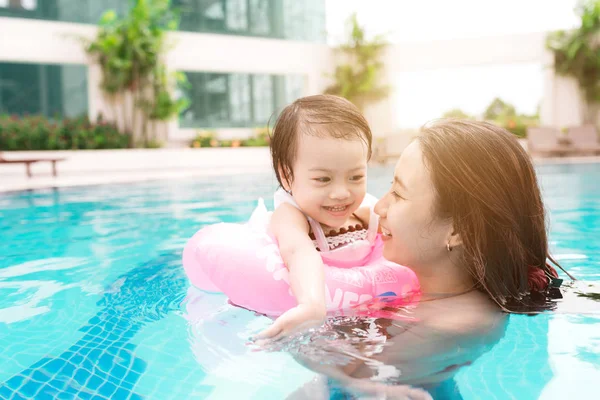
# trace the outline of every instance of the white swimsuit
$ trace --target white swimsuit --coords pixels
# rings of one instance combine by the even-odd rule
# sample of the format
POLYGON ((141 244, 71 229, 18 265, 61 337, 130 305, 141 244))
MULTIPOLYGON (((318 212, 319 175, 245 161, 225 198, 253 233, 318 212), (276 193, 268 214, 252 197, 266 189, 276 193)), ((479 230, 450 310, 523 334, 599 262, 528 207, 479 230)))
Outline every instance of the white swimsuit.
MULTIPOLYGON (((360 265, 367 259, 371 252, 377 234, 378 224, 378 216, 374 211, 374 206, 377 200, 374 196, 367 194, 360 207, 370 207, 370 218, 366 227, 361 224, 345 228, 325 234, 320 224, 308 216, 306 216, 312 231, 310 235, 313 242, 324 260, 335 260, 336 263, 342 263, 355 266, 360 265)), ((291 205, 302 211, 291 195, 281 188, 274 193, 274 203, 275 209, 282 204, 286 203, 291 205)))

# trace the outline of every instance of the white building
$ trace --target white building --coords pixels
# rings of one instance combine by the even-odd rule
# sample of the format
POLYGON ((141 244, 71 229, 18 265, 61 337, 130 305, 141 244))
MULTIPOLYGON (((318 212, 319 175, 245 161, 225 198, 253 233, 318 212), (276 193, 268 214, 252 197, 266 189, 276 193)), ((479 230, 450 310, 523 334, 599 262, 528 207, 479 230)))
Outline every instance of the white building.
MULTIPOLYGON (((328 83, 327 74, 332 72, 335 63, 333 51, 326 45, 325 18, 325 0, 173 0, 182 10, 180 30, 172 35, 175 45, 168 55, 167 62, 170 69, 186 72, 191 85, 190 96, 191 106, 167 127, 169 142, 181 144, 192 137, 198 129, 216 130, 222 138, 245 137, 256 127, 265 126, 270 116, 288 102, 302 95, 321 93, 328 83)), ((101 73, 84 52, 80 37, 92 38, 96 32, 95 23, 107 8, 124 12, 128 2, 119 0, 0 0, 0 113, 77 116, 86 113, 94 120, 99 113, 110 116, 111 111, 103 102, 99 87, 101 73)), ((539 62, 548 67, 544 73, 544 91, 541 107, 541 124, 561 127, 582 122, 577 87, 572 81, 554 76, 551 55, 544 49, 545 33, 498 37, 392 45, 384 58, 386 69, 382 79, 392 84, 398 74, 409 71, 483 65, 539 62)), ((400 111, 393 97, 369 108, 366 112, 376 136, 393 134, 399 129, 396 116, 400 111)))

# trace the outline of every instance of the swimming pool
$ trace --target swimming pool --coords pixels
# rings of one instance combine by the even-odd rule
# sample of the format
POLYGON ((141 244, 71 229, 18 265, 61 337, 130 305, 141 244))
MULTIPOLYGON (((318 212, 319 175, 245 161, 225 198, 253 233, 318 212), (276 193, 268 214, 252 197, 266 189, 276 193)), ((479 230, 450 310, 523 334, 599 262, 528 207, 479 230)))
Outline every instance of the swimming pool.
MULTIPOLYGON (((270 320, 228 305, 225 296, 204 294, 189 287, 180 264, 180 253, 185 242, 200 226, 221 221, 237 222, 248 218, 259 196, 269 199, 277 183, 271 175, 243 175, 235 176, 0 194, 0 399, 45 398, 252 399, 283 399, 316 375, 285 353, 258 352, 246 345, 248 336, 266 326, 270 320)), ((515 399, 596 398, 600 376, 600 313, 600 303, 581 296, 573 289, 569 302, 581 313, 559 312, 532 317, 512 315, 505 335, 492 350, 458 373, 456 380, 464 399, 515 399)), ((537 167, 550 217, 552 250, 564 266, 584 282, 600 281, 600 164, 542 165, 537 167)), ((380 196, 388 187, 392 168, 375 168, 370 172, 369 191, 380 196)))

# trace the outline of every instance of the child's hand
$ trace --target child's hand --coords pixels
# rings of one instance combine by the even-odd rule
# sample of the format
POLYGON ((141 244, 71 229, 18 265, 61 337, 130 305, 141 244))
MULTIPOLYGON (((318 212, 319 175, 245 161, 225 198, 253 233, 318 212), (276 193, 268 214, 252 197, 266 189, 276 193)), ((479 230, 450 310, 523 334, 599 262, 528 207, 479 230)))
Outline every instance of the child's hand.
POLYGON ((299 304, 295 307, 287 311, 276 319, 272 325, 256 336, 256 339, 262 340, 267 339, 278 339, 297 331, 322 325, 325 319, 326 313, 325 307, 321 307, 314 305, 299 304))

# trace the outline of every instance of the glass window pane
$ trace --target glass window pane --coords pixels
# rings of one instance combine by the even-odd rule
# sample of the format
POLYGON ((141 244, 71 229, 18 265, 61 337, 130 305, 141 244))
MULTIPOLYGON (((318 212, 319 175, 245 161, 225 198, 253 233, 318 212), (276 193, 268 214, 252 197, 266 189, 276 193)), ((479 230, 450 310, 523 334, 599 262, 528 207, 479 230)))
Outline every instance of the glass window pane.
POLYGON ((201 25, 204 30, 216 32, 221 32, 225 30, 225 17, 224 4, 220 1, 205 0, 201 0, 200 4, 201 20, 201 25))
MULTIPOLYGON (((207 32, 241 34, 318 42, 325 43, 325 0, 172 0, 171 5, 180 11, 180 29, 195 32, 207 32)), ((96 24, 103 13, 107 10, 114 10, 120 15, 126 14, 131 5, 130 1, 118 0, 0 0, 0 16, 27 18, 34 18, 92 24, 96 24)))
POLYGON ((226 14, 227 18, 226 29, 233 31, 248 31, 248 17, 247 0, 226 0, 226 14))
POLYGON ((231 127, 254 127, 266 124, 280 108, 304 94, 304 77, 299 75, 285 76, 262 74, 255 75, 239 73, 224 74, 201 72, 186 72, 190 87, 186 89, 190 104, 189 108, 180 114, 180 126, 185 127, 208 128, 231 127))
POLYGON ((205 115, 208 121, 215 123, 221 121, 228 120, 229 116, 228 97, 227 85, 228 78, 226 74, 207 74, 207 78, 205 82, 205 89, 207 105, 205 115))
POLYGON ((198 7, 198 0, 173 0, 172 2, 173 6, 179 11, 180 15, 180 30, 193 31, 198 31, 201 27, 199 22, 198 7))
POLYGON ((251 18, 252 23, 251 30, 252 33, 260 35, 269 35, 272 31, 270 18, 271 14, 271 0, 250 0, 251 18))
POLYGON ((274 104, 273 85, 273 80, 271 75, 255 75, 253 78, 253 93, 254 115, 254 121, 260 124, 267 123, 275 108, 274 104))
POLYGON ((231 119, 234 123, 233 126, 242 126, 249 123, 251 120, 251 100, 252 102, 250 91, 250 75, 246 74, 231 74, 229 78, 229 89, 230 87, 229 97, 231 114, 231 119))
POLYGON ((87 114, 87 68, 83 66, 67 65, 24 64, 18 63, 0 63, 0 114, 13 114, 17 115, 34 114, 39 114, 49 117, 61 116, 74 117, 87 114))
POLYGON ((303 96, 304 95, 305 81, 304 76, 300 75, 294 75, 290 76, 284 76, 285 96, 285 104, 288 104, 303 96))

